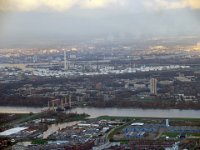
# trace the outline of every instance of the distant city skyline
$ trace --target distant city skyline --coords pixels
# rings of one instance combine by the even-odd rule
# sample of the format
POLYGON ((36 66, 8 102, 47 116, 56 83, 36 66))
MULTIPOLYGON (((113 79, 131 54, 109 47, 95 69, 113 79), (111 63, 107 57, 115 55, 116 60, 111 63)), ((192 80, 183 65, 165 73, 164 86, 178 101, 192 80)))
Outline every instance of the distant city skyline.
POLYGON ((33 42, 38 43, 43 41, 70 40, 80 40, 115 36, 116 37, 131 37, 140 38, 156 36, 181 36, 200 35, 200 19, 199 21, 200 13, 200 0, 118 0, 40 0, 0 0, 0 44, 8 45, 12 43, 17 44, 21 44, 33 42))

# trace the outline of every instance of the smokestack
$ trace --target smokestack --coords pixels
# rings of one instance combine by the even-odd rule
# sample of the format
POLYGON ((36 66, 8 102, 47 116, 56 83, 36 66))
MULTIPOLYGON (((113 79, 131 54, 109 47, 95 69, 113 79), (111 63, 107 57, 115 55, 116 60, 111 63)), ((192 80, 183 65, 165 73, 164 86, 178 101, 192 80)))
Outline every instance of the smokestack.
POLYGON ((52 105, 54 111, 55 109, 54 100, 53 102, 52 100, 52 105))
POLYGON ((65 95, 65 106, 67 103, 67 99, 65 95))
POLYGON ((69 96, 69 106, 71 109, 71 96, 69 96))
POLYGON ((61 106, 63 109, 64 106, 62 98, 61 101, 61 106))
POLYGON ((50 101, 48 101, 48 108, 50 111, 50 101))
POLYGON ((169 119, 166 119, 166 127, 167 127, 171 126, 169 124, 169 119))
POLYGON ((66 55, 66 51, 64 51, 64 70, 67 70, 67 60, 66 55))

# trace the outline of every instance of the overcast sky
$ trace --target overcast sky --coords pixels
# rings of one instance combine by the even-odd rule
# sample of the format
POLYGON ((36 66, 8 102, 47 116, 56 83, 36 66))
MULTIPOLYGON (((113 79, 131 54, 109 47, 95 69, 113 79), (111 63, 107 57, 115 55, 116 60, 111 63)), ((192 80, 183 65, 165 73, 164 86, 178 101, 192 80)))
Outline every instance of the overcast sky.
POLYGON ((200 0, 0 0, 0 43, 11 40, 22 42, 27 39, 32 40, 41 40, 56 39, 83 38, 106 37, 112 35, 120 35, 138 37, 165 36, 188 35, 200 35, 200 0))

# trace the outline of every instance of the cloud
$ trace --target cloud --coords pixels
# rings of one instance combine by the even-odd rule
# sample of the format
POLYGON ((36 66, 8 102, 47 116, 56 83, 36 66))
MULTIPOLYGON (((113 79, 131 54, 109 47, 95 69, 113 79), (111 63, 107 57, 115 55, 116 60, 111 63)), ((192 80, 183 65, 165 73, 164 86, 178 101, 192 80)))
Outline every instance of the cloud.
MULTIPOLYGON (((0 12, 0 31, 2 34, 2 30, 4 25, 4 21, 7 15, 7 13, 3 12, 2 13, 0 12)), ((7 6, 7 0, 0 0, 0 9, 1 11, 1 7, 3 7, 7 6)))
POLYGON ((180 9, 187 8, 196 9, 200 9, 200 0, 150 0, 152 1, 147 0, 143 0, 143 3, 146 9, 160 10, 171 9, 180 9))
POLYGON ((154 7, 155 6, 156 6, 161 9, 177 9, 184 8, 187 6, 182 2, 184 1, 178 0, 172 0, 174 1, 166 0, 155 0, 154 4, 155 3, 154 7))
POLYGON ((6 7, 7 7, 8 3, 8 1, 6 0, 0 0, 0 10, 6 7))
POLYGON ((76 5, 81 1, 79 0, 40 0, 42 1, 42 5, 45 7, 50 8, 48 9, 52 9, 56 11, 64 11, 69 9, 76 5))
POLYGON ((65 11, 70 9, 76 6, 81 7, 79 8, 89 9, 102 8, 108 5, 109 4, 114 3, 119 0, 0 0, 0 10, 3 11, 19 11, 23 12, 30 11, 43 11, 47 10, 60 11, 65 11))
POLYGON ((0 10, 3 11, 19 11, 23 12, 30 11, 65 11, 71 9, 75 7, 78 7, 82 9, 91 9, 108 8, 113 8, 114 5, 117 9, 121 7, 126 9, 125 7, 130 10, 133 9, 138 9, 141 11, 149 10, 170 9, 175 9, 186 8, 188 7, 194 9, 200 9, 200 0, 122 0, 72 0, 0 0, 0 10))
MULTIPOLYGON (((1 5, 0 8, 1 11, 19 11, 23 12, 30 11, 39 11, 50 10, 59 11, 63 11, 67 10, 71 8, 80 2, 80 0, 7 0, 7 3, 5 5, 1 5)), ((3 0, 0 0, 1 1, 3 0)))
POLYGON ((108 0, 87 0, 83 2, 81 6, 84 8, 91 8, 89 9, 101 8, 106 6, 111 2, 108 0))
POLYGON ((193 9, 200 9, 200 0, 184 0, 185 5, 193 9))

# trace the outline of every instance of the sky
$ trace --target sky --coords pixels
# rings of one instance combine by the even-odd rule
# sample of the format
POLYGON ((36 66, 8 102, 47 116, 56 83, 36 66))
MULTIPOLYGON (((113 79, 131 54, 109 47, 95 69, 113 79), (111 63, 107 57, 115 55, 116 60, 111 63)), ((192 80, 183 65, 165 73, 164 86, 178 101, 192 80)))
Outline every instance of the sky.
POLYGON ((114 36, 133 37, 141 38, 146 37, 180 36, 200 35, 200 0, 0 0, 0 44, 14 42, 18 44, 34 41, 39 42, 46 40, 56 40, 63 39, 61 40, 98 38, 114 36))

